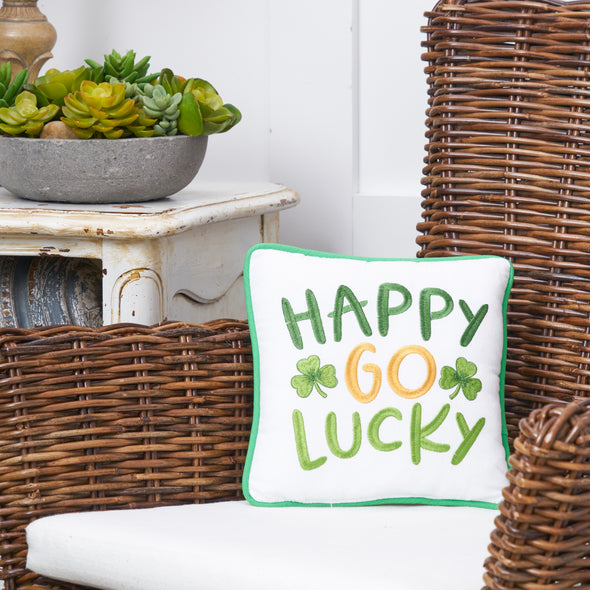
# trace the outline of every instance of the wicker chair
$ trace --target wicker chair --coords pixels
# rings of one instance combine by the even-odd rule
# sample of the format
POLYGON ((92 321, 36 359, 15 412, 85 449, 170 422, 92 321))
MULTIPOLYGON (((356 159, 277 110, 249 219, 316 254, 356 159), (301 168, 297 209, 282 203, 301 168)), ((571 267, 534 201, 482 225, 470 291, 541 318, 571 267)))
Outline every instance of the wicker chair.
POLYGON ((510 258, 516 271, 509 307, 505 410, 512 440, 522 418, 523 438, 516 444, 511 481, 493 537, 485 581, 490 589, 519 588, 533 590, 553 588, 590 588, 590 486, 588 406, 544 409, 529 417, 530 410, 551 402, 559 404, 590 395, 590 42, 590 2, 528 1, 443 0, 430 12, 425 41, 429 95, 427 117, 428 139, 423 197, 423 222, 418 225, 421 256, 447 256, 471 254, 494 254, 510 258))
POLYGON ((247 448, 252 411, 252 362, 249 333, 245 322, 221 320, 202 325, 172 323, 151 327, 121 324, 94 329, 68 326, 0 330, 0 577, 6 590, 72 589, 80 586, 55 583, 25 569, 27 549, 24 529, 31 521, 49 514, 95 510, 149 507, 242 498, 241 476, 247 448))
MULTIPOLYGON (((512 466, 486 564, 485 585, 490 590, 590 589, 590 400, 590 298, 590 126, 590 37, 585 29, 590 21, 590 2, 443 0, 430 12, 425 45, 429 86, 428 131, 423 220, 419 225, 420 256, 495 254, 508 257, 517 270, 509 310, 506 410, 513 453, 512 466)), ((222 321, 208 325, 110 326, 94 330, 70 327, 0 331, 0 565, 7 590, 76 589, 40 578, 25 569, 26 547, 23 528, 32 520, 52 513, 234 499, 241 497, 240 484, 251 414, 252 362, 246 324, 222 321)))

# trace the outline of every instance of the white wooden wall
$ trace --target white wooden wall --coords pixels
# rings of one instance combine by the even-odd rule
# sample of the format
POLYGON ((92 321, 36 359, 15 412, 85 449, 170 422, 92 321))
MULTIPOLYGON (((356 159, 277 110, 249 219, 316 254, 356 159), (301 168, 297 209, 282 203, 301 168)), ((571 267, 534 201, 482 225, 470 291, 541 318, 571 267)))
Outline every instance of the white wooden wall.
POLYGON ((133 47, 140 56, 151 54, 153 68, 169 66, 182 75, 203 77, 213 83, 225 101, 234 103, 243 111, 243 122, 227 134, 213 137, 200 176, 207 180, 268 180, 285 184, 301 193, 302 204, 282 216, 281 241, 302 247, 358 255, 405 257, 415 255, 415 225, 419 218, 420 182, 425 139, 423 123, 426 104, 426 89, 420 45, 424 11, 435 5, 433 0, 166 0, 39 0, 39 6, 58 31, 58 40, 48 67, 74 68, 87 56, 98 60, 113 48, 123 51, 133 47))

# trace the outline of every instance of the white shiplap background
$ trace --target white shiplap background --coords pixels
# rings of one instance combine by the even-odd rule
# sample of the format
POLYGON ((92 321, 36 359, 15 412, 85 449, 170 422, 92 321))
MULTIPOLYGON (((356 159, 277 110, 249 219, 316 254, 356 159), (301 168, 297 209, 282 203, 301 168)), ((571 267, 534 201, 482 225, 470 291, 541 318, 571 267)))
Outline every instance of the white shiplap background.
POLYGON ((421 52, 423 13, 434 5, 435 0, 166 0, 39 0, 39 6, 59 32, 53 58, 45 67, 76 68, 86 56, 98 60, 114 48, 123 52, 133 47, 139 56, 151 55, 153 69, 168 66, 181 75, 202 77, 213 83, 225 101, 236 104, 243 112, 243 121, 227 134, 212 137, 200 177, 209 180, 261 180, 283 183, 301 194, 301 206, 282 214, 281 241, 301 247, 365 256, 407 257, 415 255, 415 225, 419 217, 420 180, 424 150, 424 113, 426 106, 426 89, 421 52))

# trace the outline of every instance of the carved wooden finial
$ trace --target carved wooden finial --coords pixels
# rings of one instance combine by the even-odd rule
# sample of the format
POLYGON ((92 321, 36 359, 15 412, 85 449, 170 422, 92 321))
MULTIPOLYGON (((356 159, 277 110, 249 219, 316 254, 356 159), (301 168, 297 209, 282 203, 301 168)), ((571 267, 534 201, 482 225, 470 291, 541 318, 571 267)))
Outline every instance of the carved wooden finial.
POLYGON ((57 35, 54 28, 37 6, 37 0, 4 0, 0 9, 0 64, 11 61, 13 75, 24 68, 29 68, 29 81, 35 79, 44 63, 53 56, 51 51, 56 41, 57 35))

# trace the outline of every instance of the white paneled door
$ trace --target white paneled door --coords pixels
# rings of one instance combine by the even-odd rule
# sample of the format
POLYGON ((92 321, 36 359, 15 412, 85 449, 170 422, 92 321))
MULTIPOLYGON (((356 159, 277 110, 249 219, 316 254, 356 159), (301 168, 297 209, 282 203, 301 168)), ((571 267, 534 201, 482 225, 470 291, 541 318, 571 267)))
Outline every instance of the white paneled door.
POLYGON ((302 198, 301 206, 287 213, 282 224, 283 240, 301 246, 364 256, 410 257, 416 254, 415 227, 420 215, 419 199, 425 142, 424 129, 426 90, 420 28, 426 21, 422 14, 433 6, 433 0, 305 0, 276 2, 270 0, 270 168, 273 178, 298 190, 302 198))

